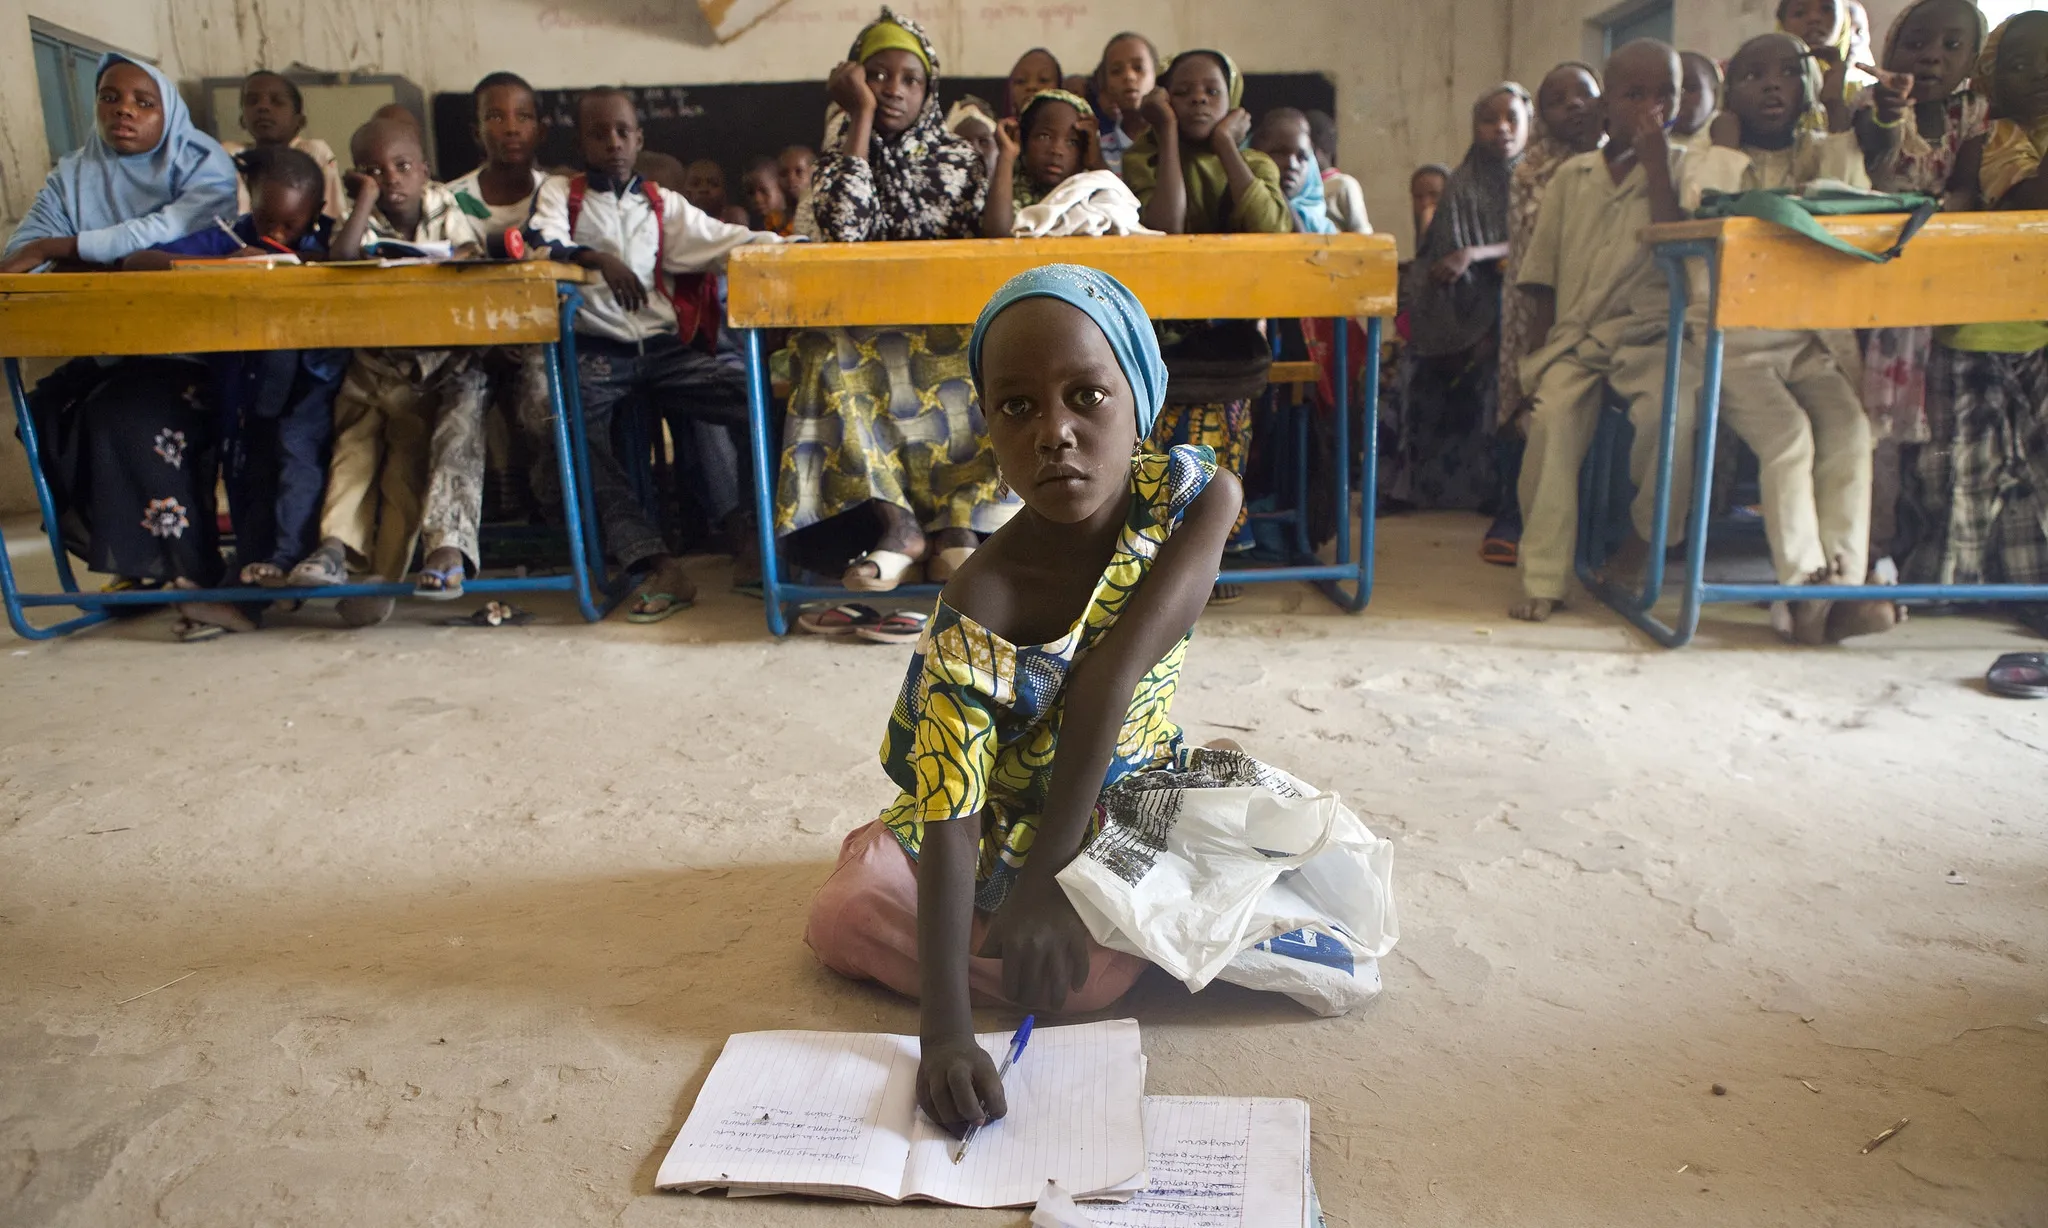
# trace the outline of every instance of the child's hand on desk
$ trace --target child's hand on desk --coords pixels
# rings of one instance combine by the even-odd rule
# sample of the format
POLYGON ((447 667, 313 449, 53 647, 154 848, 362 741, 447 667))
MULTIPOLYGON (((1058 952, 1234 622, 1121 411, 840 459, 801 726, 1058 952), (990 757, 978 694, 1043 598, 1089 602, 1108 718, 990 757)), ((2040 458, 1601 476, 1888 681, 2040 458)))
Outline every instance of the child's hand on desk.
POLYGON ((640 279, 624 261, 607 253, 591 253, 593 266, 599 271, 612 295, 622 309, 629 312, 638 312, 647 302, 646 289, 640 279))
POLYGON ((1069 991, 1082 989, 1088 978, 1090 933, 1054 879, 1039 885, 1029 877, 1021 877, 991 921, 980 954, 981 958, 1000 958, 1003 963, 1003 993, 1006 998, 1030 1010, 1060 1010, 1069 991))
POLYGON ((918 1104, 927 1116, 957 1137, 972 1125, 1003 1117, 1008 1110, 996 1065, 970 1033, 954 1039, 922 1043, 917 1084, 918 1104))
POLYGON ((876 108, 875 96, 867 81, 864 65, 851 61, 841 63, 828 77, 828 97, 852 117, 872 116, 876 108))
POLYGON ((60 236, 28 242, 0 264, 0 274, 27 273, 48 262, 77 259, 76 236, 60 236))

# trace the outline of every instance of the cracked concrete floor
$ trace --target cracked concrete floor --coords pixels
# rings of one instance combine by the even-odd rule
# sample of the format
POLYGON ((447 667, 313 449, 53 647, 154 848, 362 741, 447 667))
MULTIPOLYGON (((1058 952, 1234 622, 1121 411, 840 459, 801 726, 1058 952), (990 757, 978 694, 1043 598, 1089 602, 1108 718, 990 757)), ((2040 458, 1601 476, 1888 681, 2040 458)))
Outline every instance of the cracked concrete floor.
MULTIPOLYGON (((799 942, 802 912, 842 833, 872 817, 889 790, 872 757, 904 655, 888 648, 762 638, 756 606, 722 595, 662 626, 450 631, 418 612, 360 634, 308 613, 263 634, 181 648, 157 619, 0 653, 7 702, 0 730, 0 1221, 10 1225, 1020 1223, 1020 1215, 654 1195, 653 1170, 725 1034, 762 1027, 913 1030, 911 1005, 819 971, 799 942)), ((1332 1022, 1227 986, 1192 998, 1164 978, 1145 981, 1122 1009, 1143 1021, 1155 1092, 1304 1096, 1313 1103, 1315 1173, 1333 1224, 2048 1225, 2048 706, 1990 698, 1976 681, 1993 655, 2028 642, 1995 620, 1927 620, 1843 652, 1781 649, 1754 611, 1718 611, 1700 645, 1675 655, 1651 648, 1604 613, 1572 611, 1542 629, 1505 621, 1514 577, 1476 562, 1477 520, 1429 515, 1385 522, 1379 598, 1363 618, 1342 618, 1304 589, 1268 591, 1203 621, 1177 712, 1195 736, 1224 735, 1348 798, 1393 840, 1404 935, 1373 1008, 1332 1022), (1871 1155, 1863 1143, 1903 1117, 1912 1124, 1871 1155)))

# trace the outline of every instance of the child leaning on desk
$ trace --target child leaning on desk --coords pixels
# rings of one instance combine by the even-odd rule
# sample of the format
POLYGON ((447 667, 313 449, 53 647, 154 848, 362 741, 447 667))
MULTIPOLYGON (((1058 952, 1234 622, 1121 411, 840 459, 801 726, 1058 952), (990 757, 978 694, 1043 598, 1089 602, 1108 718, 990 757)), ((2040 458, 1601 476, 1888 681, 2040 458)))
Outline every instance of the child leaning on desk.
MULTIPOLYGON (((427 552, 415 594, 440 600, 460 595, 466 568, 477 566, 483 476, 485 379, 476 349, 357 349, 334 405, 334 450, 320 522, 321 544, 290 573, 294 584, 331 585, 346 583, 350 566, 367 567, 376 581, 403 578, 423 535, 427 552)), ((370 241, 449 244, 455 256, 476 256, 483 246, 471 219, 444 185, 430 181, 417 127, 380 117, 356 130, 351 140, 351 212, 332 245, 335 260, 361 259, 370 241)), ((392 610, 389 598, 346 602, 339 612, 352 626, 381 621, 392 610)))
MULTIPOLYGON (((1856 336, 1851 331, 1738 329, 1726 333, 1721 409, 1726 423, 1757 454, 1765 530, 1779 584, 1861 585, 1866 578, 1872 501, 1872 437, 1861 396, 1862 362, 1856 336)), ((1684 204, 1695 208, 1700 189, 1726 191, 1800 189, 1820 179, 1868 189, 1863 150, 1854 130, 1828 134, 1800 124, 1816 96, 1822 75, 1798 38, 1770 33, 1746 42, 1727 65, 1727 110, 1715 126, 1715 147, 1698 157, 1684 204)), ((1896 621, 1894 604, 1885 599, 1853 602, 1793 601, 1774 611, 1774 626, 1791 642, 1812 646, 1890 630, 1896 621)))
POLYGON ((970 340, 970 364, 1003 478, 1025 505, 947 583, 894 706, 883 745, 883 765, 902 792, 877 820, 846 837, 838 866, 813 903, 805 940, 827 966, 851 978, 875 980, 922 1001, 919 1102, 931 1117, 957 1131, 1006 1109, 995 1066, 974 1041, 971 1002, 1005 1002, 1036 1010, 1101 1010, 1130 989, 1145 961, 1096 945, 1054 878, 1098 829, 1097 802, 1107 786, 1148 772, 1243 772, 1258 766, 1235 751, 1188 749, 1168 714, 1191 630, 1205 603, 1242 498, 1240 485, 1207 447, 1142 448, 1164 402, 1167 375, 1152 325, 1138 301, 1109 275, 1074 265, 1050 265, 1013 278, 983 311, 970 340))
MULTIPOLYGON (((326 478, 334 399, 351 355, 345 348, 215 353, 206 356, 219 411, 219 450, 243 585, 277 586, 314 544, 326 478)), ((288 254, 304 262, 326 259, 332 222, 325 212, 326 176, 313 155, 280 145, 258 145, 236 158, 252 209, 231 225, 221 224, 125 258, 123 270, 169 268, 177 257, 243 257, 288 254)), ((206 633, 193 629, 180 638, 202 638, 206 633)))
MULTIPOLYGON (((2000 582, 2031 585, 2048 582, 2048 322, 2036 321, 1966 325, 1938 330, 1929 363, 1927 406, 1931 440, 1920 452, 1918 480, 1941 521, 1907 560, 1907 578, 1945 583, 2000 582)), ((1992 104, 1990 130, 1964 145, 1951 184, 1950 209, 2048 210, 2048 10, 2014 15, 1986 40, 1973 77, 1992 104)), ((2020 618, 2038 632, 2048 628, 2048 616, 2038 604, 2018 608, 2020 618)))

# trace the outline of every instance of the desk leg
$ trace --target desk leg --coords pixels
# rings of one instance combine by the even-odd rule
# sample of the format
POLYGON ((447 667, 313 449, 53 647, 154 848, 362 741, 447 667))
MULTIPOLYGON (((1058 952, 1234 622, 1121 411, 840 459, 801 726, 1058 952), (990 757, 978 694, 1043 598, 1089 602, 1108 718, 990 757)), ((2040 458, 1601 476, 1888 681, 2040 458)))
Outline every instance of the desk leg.
MULTIPOLYGON (((4 365, 8 388, 42 520, 61 586, 66 594, 79 591, 60 532, 54 503, 42 466, 38 436, 26 400, 18 359, 7 358, 4 365)), ((4 536, 0 536, 0 601, 4 601, 8 622, 19 636, 27 640, 42 640, 54 638, 107 620, 110 616, 105 609, 92 609, 81 616, 44 628, 37 628, 26 620, 19 586, 7 554, 4 536)))
MULTIPOLYGON (((1361 515, 1351 594, 1344 594, 1341 581, 1321 581, 1318 585, 1331 600, 1348 613, 1362 612, 1371 599, 1375 556, 1378 447, 1377 417, 1381 358, 1381 320, 1375 316, 1367 322, 1366 337, 1368 351, 1362 378, 1363 469, 1360 480, 1361 515)), ((1337 518, 1336 563, 1341 566, 1354 562, 1351 532, 1349 451, 1350 453, 1348 319, 1335 319, 1334 375, 1337 518)))
POLYGON ((597 580, 593 591, 603 593, 604 601, 595 604, 602 618, 623 599, 627 576, 611 577, 607 571, 599 517, 590 472, 588 447, 578 374, 578 361, 573 322, 582 302, 581 294, 574 286, 563 285, 559 348, 564 414, 571 444, 563 464, 563 483, 565 492, 573 486, 584 513, 580 528, 589 574, 597 580))
POLYGON ((756 514, 762 572, 763 596, 769 633, 780 638, 788 633, 787 615, 781 595, 782 586, 774 514, 775 477, 780 458, 772 452, 769 425, 770 401, 767 375, 759 330, 749 329, 744 332, 749 412, 749 426, 753 457, 756 514))
MULTIPOLYGON (((544 347, 550 398, 555 450, 562 487, 563 512, 574 581, 574 595, 582 615, 587 622, 597 622, 604 616, 596 603, 591 573, 593 565, 602 568, 601 556, 595 559, 587 552, 584 531, 585 518, 592 514, 576 481, 576 471, 565 386, 574 383, 573 370, 564 370, 562 344, 558 341, 544 347)), ((565 307, 564 333, 568 332, 565 307)))

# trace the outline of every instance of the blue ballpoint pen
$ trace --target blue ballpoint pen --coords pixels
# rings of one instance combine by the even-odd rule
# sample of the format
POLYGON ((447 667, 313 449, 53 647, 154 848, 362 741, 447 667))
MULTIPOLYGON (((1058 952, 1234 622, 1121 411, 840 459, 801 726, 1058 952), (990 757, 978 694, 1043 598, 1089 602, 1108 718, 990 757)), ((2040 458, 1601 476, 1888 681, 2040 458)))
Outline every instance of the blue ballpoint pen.
MULTIPOLYGON (((999 1083, 1022 1054, 1030 1038, 1036 1015, 1028 1015, 1014 1035, 1003 1061, 998 1071, 999 1083)), ((962 1162, 968 1146, 981 1128, 981 1123, 975 1123, 965 1132, 952 1158, 953 1163, 957 1165, 962 1162)))

